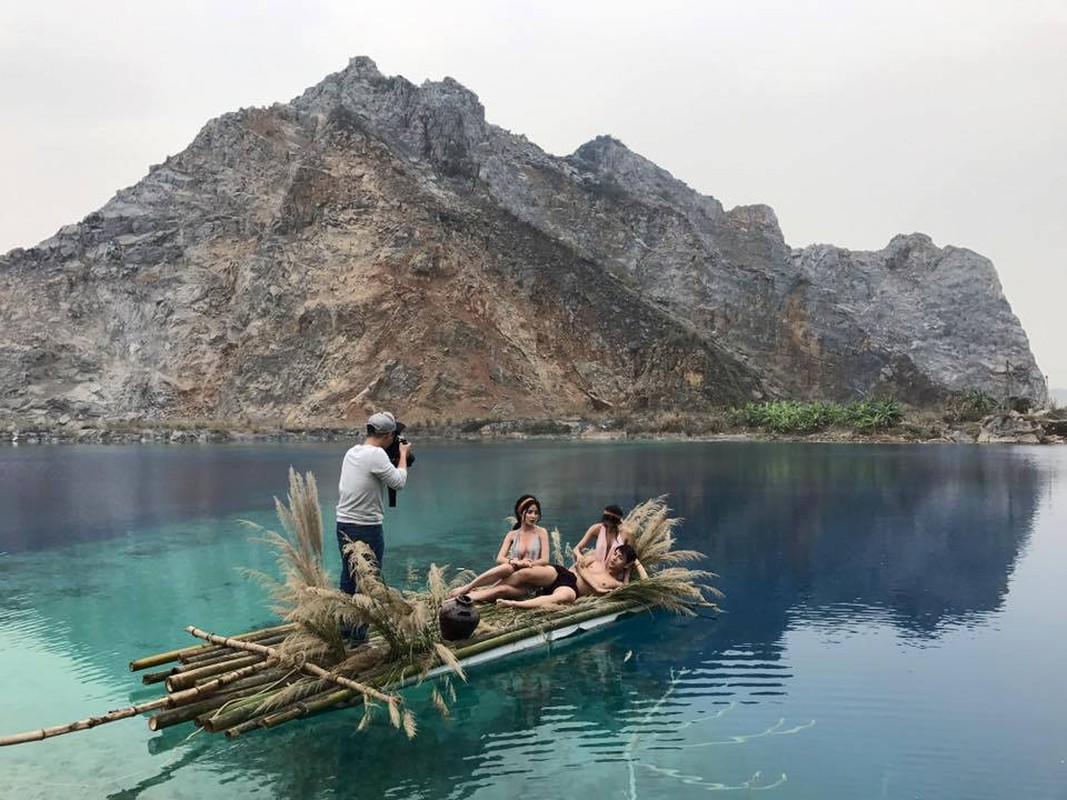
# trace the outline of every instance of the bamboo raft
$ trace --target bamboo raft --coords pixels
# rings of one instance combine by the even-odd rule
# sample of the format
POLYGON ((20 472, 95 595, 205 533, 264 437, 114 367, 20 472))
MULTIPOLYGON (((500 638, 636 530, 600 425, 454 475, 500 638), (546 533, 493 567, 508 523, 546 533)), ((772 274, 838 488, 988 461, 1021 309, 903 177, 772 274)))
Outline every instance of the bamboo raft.
MULTIPOLYGON (((71 723, 0 737, 0 746, 37 741, 148 713, 148 728, 156 732, 188 721, 205 730, 232 738, 256 729, 265 729, 327 711, 349 707, 363 695, 393 705, 397 691, 422 679, 434 679, 456 669, 445 662, 420 676, 415 669, 402 670, 399 678, 380 681, 389 671, 368 675, 365 682, 354 681, 307 662, 298 668, 287 664, 278 649, 270 646, 294 631, 295 625, 281 625, 229 637, 215 635, 190 626, 185 631, 207 643, 159 653, 129 662, 130 671, 142 671, 168 664, 177 666, 141 675, 143 684, 164 683, 166 694, 161 698, 71 723), (282 710, 262 711, 283 690, 291 690, 304 673, 316 676, 331 685, 318 691, 308 688, 282 710)), ((451 648, 459 670, 605 626, 640 608, 636 604, 624 602, 597 602, 555 614, 536 628, 524 623, 475 635, 451 648)))
MULTIPOLYGON (((188 625, 186 632, 204 642, 130 661, 129 670, 142 672, 143 684, 163 684, 166 693, 160 698, 62 725, 0 737, 0 746, 41 740, 148 713, 148 727, 154 731, 189 722, 204 730, 231 738, 333 710, 362 706, 361 731, 383 707, 392 726, 414 738, 417 728, 413 711, 405 707, 401 690, 417 682, 434 681, 431 698, 438 711, 448 717, 450 701, 456 698, 452 675, 466 681, 465 668, 606 625, 638 610, 660 608, 685 614, 700 606, 715 608, 702 594, 715 588, 695 582, 711 574, 667 566, 645 580, 632 582, 603 597, 582 598, 570 605, 523 611, 492 606, 481 607, 481 621, 468 640, 444 642, 437 625, 437 614, 449 591, 443 570, 431 565, 425 592, 400 592, 383 583, 368 548, 361 544, 346 548, 346 554, 362 593, 351 597, 331 588, 322 559, 322 528, 313 476, 301 477, 290 472, 289 508, 277 502, 278 515, 289 537, 269 532, 266 540, 277 550, 284 583, 266 577, 285 623, 226 638, 188 625), (340 636, 341 625, 370 624, 369 641, 352 649, 340 636)), ((643 562, 662 565, 693 558, 697 553, 673 550, 671 531, 677 520, 668 518, 662 498, 636 507, 628 517, 636 529, 635 546, 643 562)))
MULTIPOLYGON (((330 687, 305 695, 282 710, 259 713, 258 709, 273 696, 294 684, 293 668, 282 664, 277 651, 260 643, 270 638, 272 629, 245 634, 241 640, 217 636, 189 627, 187 632, 209 643, 131 662, 130 670, 140 670, 177 660, 180 664, 165 672, 166 703, 148 718, 148 728, 155 731, 190 721, 207 731, 231 738, 256 729, 274 728, 282 723, 349 706, 365 695, 389 704, 400 690, 422 680, 430 680, 454 672, 455 666, 443 663, 421 675, 413 667, 379 681, 390 671, 381 669, 357 682, 323 672, 310 663, 301 668, 331 683, 330 687)), ((598 603, 555 614, 533 631, 527 623, 475 635, 450 647, 460 670, 602 627, 637 609, 630 603, 598 603)), ((142 679, 156 682, 158 673, 146 673, 142 679)))

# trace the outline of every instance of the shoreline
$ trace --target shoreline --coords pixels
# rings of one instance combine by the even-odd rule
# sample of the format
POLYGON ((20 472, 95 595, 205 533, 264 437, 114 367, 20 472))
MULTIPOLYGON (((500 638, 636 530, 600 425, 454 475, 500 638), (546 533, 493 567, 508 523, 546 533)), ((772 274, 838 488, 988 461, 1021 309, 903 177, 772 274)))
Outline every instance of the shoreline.
MULTIPOLYGON (((949 423, 927 414, 902 420, 898 425, 879 431, 864 431, 838 426, 808 433, 780 432, 723 424, 720 418, 698 419, 689 426, 674 418, 667 425, 661 420, 627 421, 626 426, 579 418, 524 420, 475 420, 454 424, 410 424, 407 429, 413 439, 467 441, 531 440, 566 441, 746 441, 879 444, 1015 444, 1038 445, 1067 443, 1067 422, 1039 415, 1011 414, 992 415, 979 422, 949 423)), ((221 444, 251 442, 308 442, 355 441, 363 438, 363 426, 286 425, 258 426, 209 425, 206 420, 193 423, 115 423, 89 424, 79 420, 47 425, 8 422, 0 428, 0 445, 91 444, 221 444)))

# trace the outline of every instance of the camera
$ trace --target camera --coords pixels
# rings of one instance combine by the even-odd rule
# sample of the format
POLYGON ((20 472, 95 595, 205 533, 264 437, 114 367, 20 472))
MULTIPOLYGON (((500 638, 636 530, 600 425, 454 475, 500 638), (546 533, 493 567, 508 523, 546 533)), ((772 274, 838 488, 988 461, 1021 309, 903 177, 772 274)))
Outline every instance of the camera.
MULTIPOLYGON (((399 450, 401 444, 410 444, 402 434, 406 427, 404 423, 397 420, 395 434, 392 441, 385 451, 390 461, 394 466, 398 466, 400 453, 399 450)), ((388 488, 388 507, 396 507, 397 491, 391 488, 388 488)), ((409 450, 407 458, 407 467, 409 468, 415 463, 415 456, 413 451, 409 450)))

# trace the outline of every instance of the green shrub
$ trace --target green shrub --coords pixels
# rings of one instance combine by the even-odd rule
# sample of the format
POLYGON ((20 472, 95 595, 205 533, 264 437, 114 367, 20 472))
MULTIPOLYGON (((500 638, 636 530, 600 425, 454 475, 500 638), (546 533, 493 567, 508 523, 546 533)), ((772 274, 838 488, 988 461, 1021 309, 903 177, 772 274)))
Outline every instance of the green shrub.
POLYGON ((903 415, 901 404, 894 399, 866 401, 850 404, 845 407, 846 421, 850 423, 856 428, 863 431, 882 430, 893 427, 899 423, 903 415))
POLYGON ((863 431, 883 430, 897 425, 903 417, 902 405, 894 399, 882 400, 869 400, 846 404, 827 403, 819 401, 809 402, 790 400, 771 401, 762 403, 749 403, 740 409, 731 409, 727 417, 736 424, 743 424, 749 428, 764 429, 779 433, 804 434, 817 432, 835 426, 843 425, 863 431))
POLYGON ((573 432, 571 427, 563 423, 548 419, 541 420, 532 420, 524 423, 519 427, 526 435, 549 435, 554 436, 567 435, 573 432))
POLYGON ((997 409, 998 404, 996 399, 983 390, 975 388, 971 388, 962 392, 950 406, 949 415, 952 420, 963 422, 978 421, 991 414, 997 409))

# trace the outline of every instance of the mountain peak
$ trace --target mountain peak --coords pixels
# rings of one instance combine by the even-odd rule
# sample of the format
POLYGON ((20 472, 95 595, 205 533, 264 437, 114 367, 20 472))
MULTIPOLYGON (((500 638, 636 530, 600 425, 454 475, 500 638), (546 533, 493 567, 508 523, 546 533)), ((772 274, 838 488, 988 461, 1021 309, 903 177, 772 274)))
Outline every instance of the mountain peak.
POLYGON ((384 77, 378 68, 375 61, 367 56, 354 56, 350 58, 347 68, 342 72, 355 76, 360 76, 368 78, 380 78, 384 77))
POLYGON ((39 246, 0 258, 0 414, 123 417, 357 418, 371 407, 391 407, 410 417, 566 414, 592 410, 708 409, 773 395, 826 399, 890 395, 925 404, 970 387, 997 389, 988 365, 1012 361, 1014 390, 1043 398, 1045 384, 988 261, 959 248, 940 251, 921 233, 897 237, 881 252, 853 253, 826 246, 791 252, 768 205, 741 206, 728 212, 610 134, 598 136, 561 159, 519 137, 488 124, 478 97, 452 77, 416 85, 401 76, 384 76, 372 59, 360 55, 288 104, 228 113, 206 124, 191 145, 106 205, 39 246))

